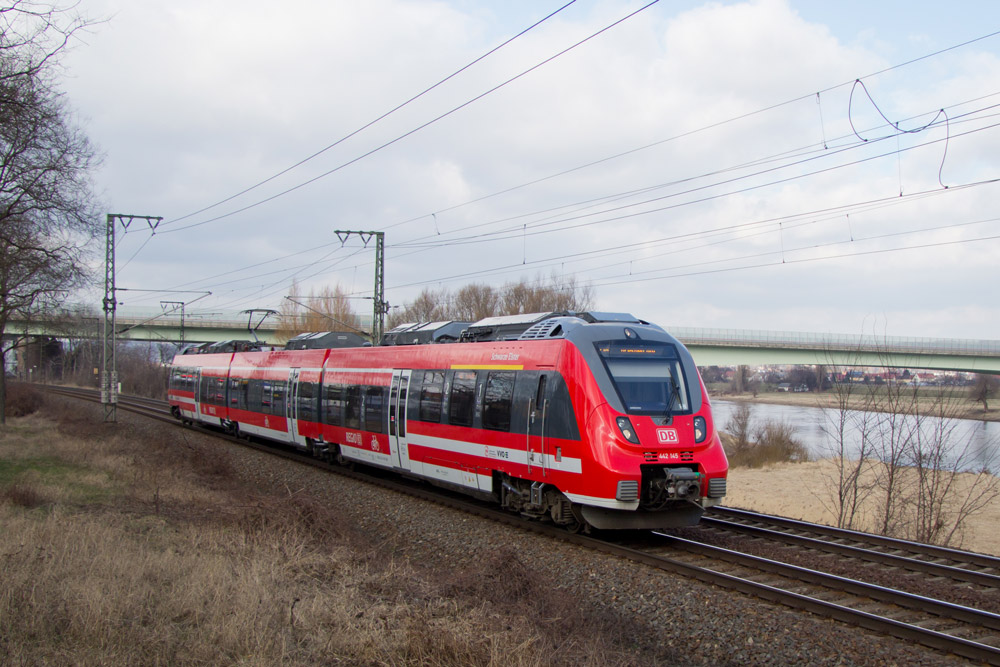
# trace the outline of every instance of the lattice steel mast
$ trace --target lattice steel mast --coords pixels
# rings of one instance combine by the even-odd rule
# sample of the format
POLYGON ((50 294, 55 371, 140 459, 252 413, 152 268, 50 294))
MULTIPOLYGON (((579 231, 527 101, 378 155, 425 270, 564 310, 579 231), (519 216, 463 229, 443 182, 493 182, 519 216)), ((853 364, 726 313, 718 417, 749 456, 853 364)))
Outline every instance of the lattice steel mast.
POLYGON ((163 217, 124 214, 107 214, 105 277, 105 295, 103 299, 104 315, 101 385, 101 401, 104 407, 104 422, 116 422, 116 413, 118 390, 118 383, 116 363, 116 313, 117 301, 115 279, 115 222, 120 219, 126 232, 130 224, 136 219, 146 221, 151 232, 155 230, 163 217))
POLYGON ((366 248, 370 239, 374 237, 376 241, 375 275, 373 301, 372 344, 379 345, 384 331, 384 317, 390 308, 384 299, 384 232, 370 231, 356 231, 334 230, 338 238, 343 244, 352 235, 356 234, 360 237, 366 248))

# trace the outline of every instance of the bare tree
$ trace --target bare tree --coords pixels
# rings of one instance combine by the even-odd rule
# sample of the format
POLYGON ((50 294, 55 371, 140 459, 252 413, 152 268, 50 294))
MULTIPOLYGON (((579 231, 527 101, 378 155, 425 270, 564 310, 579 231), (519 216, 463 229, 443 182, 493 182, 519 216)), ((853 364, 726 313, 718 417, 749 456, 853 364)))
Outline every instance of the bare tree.
POLYGON ((834 376, 844 378, 832 385, 837 396, 837 408, 829 411, 827 428, 835 471, 830 487, 833 512, 840 527, 872 529, 882 534, 947 545, 956 542, 969 519, 1000 497, 1000 480, 988 473, 994 458, 982 459, 982 450, 992 451, 993 443, 982 445, 960 426, 961 400, 955 391, 934 394, 933 402, 923 395, 914 375, 890 373, 892 360, 884 345, 876 343, 880 374, 888 379, 886 383, 860 382, 831 364, 834 376))
POLYGON ((280 310, 281 323, 276 333, 279 338, 287 339, 304 332, 340 331, 363 333, 357 315, 353 312, 348 295, 337 283, 333 288, 323 287, 318 292, 311 290, 308 296, 301 295, 299 285, 293 281, 288 295, 282 304, 280 310))
POLYGON ((919 421, 915 417, 919 410, 918 385, 899 382, 890 382, 881 390, 873 385, 868 390, 875 413, 873 439, 873 453, 882 465, 875 467, 875 480, 879 490, 880 504, 876 515, 878 533, 891 536, 905 535, 909 529, 907 525, 908 517, 904 512, 905 504, 904 499, 914 491, 909 486, 912 482, 905 470, 919 431, 919 421))
MULTIPOLYGON (((833 382, 832 387, 836 396, 836 407, 824 412, 827 421, 823 428, 828 437, 829 446, 828 453, 835 470, 829 492, 830 504, 828 508, 836 518, 836 525, 841 528, 855 529, 860 527, 861 512, 873 490, 869 473, 871 469, 870 458, 874 449, 872 419, 876 416, 872 404, 873 396, 866 386, 849 381, 833 382)), ((846 376, 836 364, 831 364, 833 377, 846 376)))
POLYGON ((524 280, 505 284, 501 291, 501 305, 499 314, 508 315, 552 311, 585 311, 593 308, 594 294, 592 286, 580 284, 575 277, 563 278, 553 275, 547 281, 538 275, 534 281, 524 280))
MULTIPOLYGON (((83 249, 101 227, 90 176, 98 158, 87 138, 72 122, 65 100, 53 85, 57 58, 73 35, 88 24, 76 14, 52 4, 25 0, 0 7, 0 339, 13 319, 28 321, 39 318, 70 290, 78 287, 86 276, 83 249)), ((0 423, 4 423, 5 374, 0 374, 0 423)), ((12 343, 0 344, 0 366, 6 368, 6 354, 12 343)))
POLYGON ((451 312, 453 319, 475 321, 497 314, 500 301, 500 296, 490 285, 473 283, 465 286, 459 290, 456 294, 451 312))
POLYGON ((453 297, 445 288, 438 291, 425 288, 414 301, 390 317, 388 325, 393 326, 408 322, 421 322, 447 320, 476 320, 491 316, 541 312, 586 311, 594 308, 594 292, 592 286, 581 284, 575 277, 563 278, 553 276, 547 281, 540 277, 533 280, 523 279, 517 282, 507 283, 500 290, 484 284, 471 284, 461 288, 453 297))
POLYGON ((974 384, 970 391, 970 396, 971 400, 982 403, 984 412, 989 412, 988 401, 991 397, 995 396, 1000 388, 1000 379, 994 376, 986 374, 977 374, 974 384))
POLYGON ((752 445, 753 421, 753 407, 750 403, 740 402, 727 421, 724 430, 733 436, 733 444, 734 450, 738 452, 747 449, 752 445))
POLYGON ((963 428, 958 416, 961 411, 961 401, 954 392, 946 392, 939 396, 931 410, 913 416, 917 423, 916 434, 910 453, 909 469, 916 478, 914 492, 907 497, 913 527, 908 538, 948 546, 961 531, 968 519, 992 503, 1000 494, 1000 481, 988 472, 996 456, 988 456, 982 461, 974 461, 977 451, 973 446, 973 433, 963 428))
POLYGON ((444 289, 437 291, 425 287, 420 293, 416 299, 402 309, 391 313, 387 323, 390 328, 406 323, 429 322, 451 319, 448 313, 449 299, 448 291, 444 289))
POLYGON ((749 367, 745 365, 740 365, 736 367, 732 382, 731 383, 731 391, 736 394, 741 394, 746 390, 748 383, 749 371, 749 367))

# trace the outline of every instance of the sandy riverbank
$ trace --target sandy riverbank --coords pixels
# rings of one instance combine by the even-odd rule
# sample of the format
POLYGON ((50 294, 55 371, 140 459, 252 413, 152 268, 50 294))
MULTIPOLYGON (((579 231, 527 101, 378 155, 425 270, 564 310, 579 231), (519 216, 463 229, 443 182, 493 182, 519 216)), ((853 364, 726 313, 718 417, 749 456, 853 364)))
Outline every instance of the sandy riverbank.
MULTIPOLYGON (((835 471, 833 461, 826 459, 801 463, 782 463, 758 469, 734 468, 730 470, 727 496, 724 502, 727 506, 752 510, 811 522, 835 525, 835 515, 832 511, 831 494, 835 471)), ((1000 523, 1000 499, 995 499, 978 514, 970 518, 958 540, 948 546, 1000 556, 1000 532, 996 528, 1000 523)), ((965 477, 965 481, 972 480, 970 475, 965 477)))
MULTIPOLYGON (((797 393, 787 392, 775 392, 761 393, 755 396, 750 393, 734 394, 710 391, 710 395, 713 400, 740 401, 770 404, 810 407, 838 408, 838 395, 832 391, 820 393, 808 392, 797 393)), ((981 403, 972 402, 966 397, 952 399, 950 402, 955 411, 954 417, 965 419, 1000 422, 1000 396, 989 402, 990 410, 984 411, 981 403)), ((927 396, 919 400, 926 411, 933 411, 935 397, 927 396)), ((852 406, 860 408, 861 404, 859 399, 852 406)))

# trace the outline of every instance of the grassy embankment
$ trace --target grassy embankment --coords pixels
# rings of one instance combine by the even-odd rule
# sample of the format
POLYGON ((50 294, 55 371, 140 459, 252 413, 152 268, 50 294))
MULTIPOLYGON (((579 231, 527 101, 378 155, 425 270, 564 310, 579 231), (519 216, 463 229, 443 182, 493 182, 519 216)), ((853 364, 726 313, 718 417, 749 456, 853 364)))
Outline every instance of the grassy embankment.
POLYGON ((59 399, 25 398, 15 386, 13 400, 41 407, 32 415, 12 418, 0 433, 0 664, 43 664, 308 663, 462 665, 638 664, 642 657, 616 643, 626 633, 612 621, 587 618, 579 603, 551 589, 510 552, 499 554, 479 572, 441 572, 409 563, 383 542, 371 543, 334 509, 308 496, 262 490, 239 480, 221 448, 179 429, 123 424, 101 425, 99 413, 59 399))

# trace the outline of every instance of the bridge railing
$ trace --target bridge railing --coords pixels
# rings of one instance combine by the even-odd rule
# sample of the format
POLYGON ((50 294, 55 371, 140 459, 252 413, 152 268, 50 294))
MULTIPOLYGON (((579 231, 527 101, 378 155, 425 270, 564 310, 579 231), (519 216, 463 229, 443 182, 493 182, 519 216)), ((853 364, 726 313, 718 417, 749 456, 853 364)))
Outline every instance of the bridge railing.
MULTIPOLYGON (((186 327, 201 328, 247 329, 250 319, 248 315, 233 311, 199 311, 195 310, 184 313, 184 323, 186 327)), ((156 308, 130 308, 119 308, 116 314, 116 320, 122 324, 137 324, 147 321, 153 326, 178 327, 181 320, 180 310, 165 312, 156 308)), ((257 329, 271 331, 278 329, 282 321, 280 315, 272 315, 265 318, 257 329)), ((361 326, 367 326, 371 316, 358 315, 361 326)), ((261 315, 255 315, 251 321, 255 327, 261 321, 261 315)))
POLYGON ((667 330, 686 344, 732 345, 738 347, 773 347, 818 350, 855 350, 862 352, 921 354, 944 354, 970 356, 1000 356, 1000 340, 978 339, 952 339, 921 337, 907 337, 798 332, 739 329, 726 329, 674 327, 667 330))
MULTIPOLYGON (((740 347, 763 347, 817 350, 855 351, 869 353, 974 356, 1000 357, 1000 340, 978 339, 956 339, 845 334, 722 328, 667 327, 668 331, 686 344, 697 344, 740 347)), ((184 313, 184 324, 186 328, 247 330, 248 316, 237 311, 212 311, 192 309, 184 313)), ((126 307, 117 309, 116 318, 120 326, 138 325, 148 321, 145 326, 179 328, 181 319, 180 311, 166 312, 161 308, 126 307)), ((57 318, 91 321, 95 325, 104 318, 99 309, 71 305, 53 314, 57 318)), ((257 331, 274 331, 280 324, 280 317, 273 316, 266 318, 257 331)), ((364 328, 370 321, 370 315, 359 315, 364 328)), ((258 315, 252 322, 256 325, 260 320, 258 315)))

